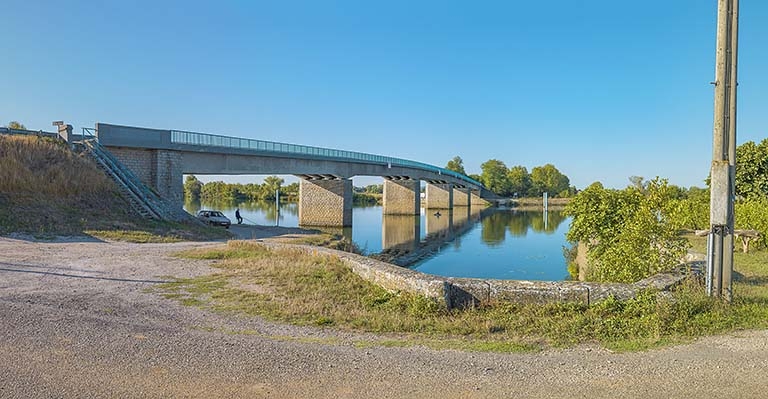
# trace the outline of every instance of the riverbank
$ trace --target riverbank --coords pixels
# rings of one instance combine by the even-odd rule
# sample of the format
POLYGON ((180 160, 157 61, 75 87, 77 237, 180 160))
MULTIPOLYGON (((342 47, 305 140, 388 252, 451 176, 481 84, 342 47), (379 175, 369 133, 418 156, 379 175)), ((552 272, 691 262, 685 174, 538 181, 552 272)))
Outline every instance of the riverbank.
MULTIPOLYGON (((538 197, 536 198, 518 198, 512 200, 512 207, 521 210, 543 210, 543 198, 538 197)), ((568 203, 570 202, 571 198, 548 198, 548 210, 563 210, 568 203)))

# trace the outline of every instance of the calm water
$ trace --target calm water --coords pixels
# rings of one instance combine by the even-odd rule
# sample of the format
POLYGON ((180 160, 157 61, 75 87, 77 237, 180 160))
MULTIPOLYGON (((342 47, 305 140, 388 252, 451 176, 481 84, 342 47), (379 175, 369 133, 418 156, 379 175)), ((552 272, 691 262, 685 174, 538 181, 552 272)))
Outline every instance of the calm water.
MULTIPOLYGON (((384 253, 392 255, 408 255, 411 262, 408 267, 427 273, 445 276, 506 279, 549 280, 555 281, 568 279, 568 275, 562 248, 568 243, 564 239, 570 222, 559 211, 539 212, 489 208, 484 210, 461 208, 455 208, 453 212, 422 209, 421 216, 399 216, 383 215, 381 206, 353 208, 353 228, 336 231, 352 239, 367 254, 384 253)), ((238 205, 245 224, 276 225, 288 227, 298 227, 298 203, 281 203, 279 215, 273 202, 255 203, 202 203, 203 208, 220 210, 234 222, 234 210, 238 205)), ((201 204, 187 203, 185 209, 193 214, 201 208, 201 204)))

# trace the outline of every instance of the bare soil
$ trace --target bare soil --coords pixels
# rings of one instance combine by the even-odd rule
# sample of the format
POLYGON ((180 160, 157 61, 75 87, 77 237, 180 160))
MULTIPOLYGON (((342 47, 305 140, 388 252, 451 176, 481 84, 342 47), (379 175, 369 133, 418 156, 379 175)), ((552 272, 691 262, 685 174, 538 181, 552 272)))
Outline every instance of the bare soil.
MULTIPOLYGON (((23 238, 0 238, 0 398, 160 397, 293 398, 575 398, 765 397, 768 390, 768 331, 748 331, 702 339, 690 344, 639 353, 616 354, 594 346, 521 354, 478 353, 411 348, 357 347, 354 343, 376 337, 330 329, 304 328, 268 322, 258 318, 221 315, 182 305, 152 292, 151 287, 171 277, 187 277, 216 272, 206 262, 175 258, 177 251, 220 243, 135 244, 108 242, 76 237, 43 243, 23 238)), ((304 233, 280 228, 233 227, 238 236, 259 239, 280 239, 283 235, 304 233)))

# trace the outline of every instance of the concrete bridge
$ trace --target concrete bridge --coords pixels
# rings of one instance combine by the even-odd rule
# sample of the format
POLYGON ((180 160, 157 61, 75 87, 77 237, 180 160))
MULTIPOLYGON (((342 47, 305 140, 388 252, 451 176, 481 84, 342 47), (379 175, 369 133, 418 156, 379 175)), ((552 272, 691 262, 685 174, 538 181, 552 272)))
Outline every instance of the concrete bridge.
POLYGON ((384 178, 383 209, 384 215, 419 215, 421 203, 420 189, 422 181, 426 182, 426 207, 436 209, 488 205, 484 198, 493 196, 480 182, 450 170, 418 162, 391 157, 340 150, 183 131, 153 129, 97 123, 96 134, 101 145, 107 149, 145 183, 166 199, 181 207, 183 203, 183 174, 217 174, 221 175, 258 174, 266 175, 291 174, 300 177, 299 224, 309 226, 352 226, 352 176, 379 176, 384 178))

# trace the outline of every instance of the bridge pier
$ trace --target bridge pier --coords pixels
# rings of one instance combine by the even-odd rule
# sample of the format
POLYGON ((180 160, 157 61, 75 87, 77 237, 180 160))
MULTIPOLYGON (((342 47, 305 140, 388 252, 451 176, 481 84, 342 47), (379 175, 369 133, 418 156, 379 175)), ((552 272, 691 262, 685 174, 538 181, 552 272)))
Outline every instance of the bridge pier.
POLYGON ((454 188, 453 184, 448 183, 446 184, 436 184, 428 183, 426 187, 426 208, 431 209, 449 209, 453 208, 453 194, 454 188))
POLYGON ((484 199, 480 196, 482 194, 478 191, 474 190, 472 190, 470 194, 470 205, 473 206, 488 206, 489 202, 484 199))
POLYGON ((299 194, 299 224, 303 226, 326 226, 343 227, 352 226, 352 180, 347 178, 325 179, 315 179, 301 178, 299 194))
POLYGON ((420 181, 417 179, 401 179, 393 177, 385 177, 383 188, 383 214, 388 215, 420 215, 420 181))
POLYGON ((162 198, 167 199, 180 208, 183 208, 184 200, 182 162, 182 155, 180 152, 167 150, 157 150, 155 158, 155 182, 154 186, 162 198))
POLYGON ((466 207, 470 206, 471 200, 471 190, 464 188, 453 188, 453 207, 466 207))

